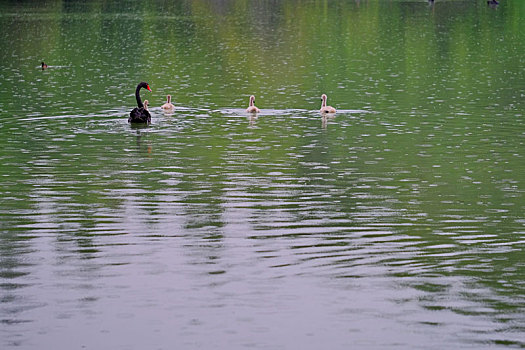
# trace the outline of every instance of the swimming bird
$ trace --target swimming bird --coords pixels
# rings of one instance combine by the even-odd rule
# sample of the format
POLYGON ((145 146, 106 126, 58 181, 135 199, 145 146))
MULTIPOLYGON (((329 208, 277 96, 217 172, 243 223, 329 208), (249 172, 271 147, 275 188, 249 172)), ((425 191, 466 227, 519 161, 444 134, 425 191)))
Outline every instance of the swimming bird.
POLYGON ((144 88, 151 92, 151 90, 148 83, 142 82, 137 85, 135 94, 138 107, 134 108, 130 113, 128 120, 129 123, 145 123, 149 124, 151 121, 151 116, 147 109, 142 102, 140 95, 140 88, 144 88))
POLYGON ((44 62, 42 60, 41 64, 42 70, 44 70, 48 68, 48 65, 44 62))
POLYGON ((175 108, 175 107, 171 102, 171 95, 167 95, 167 102, 162 105, 161 108, 165 110, 171 110, 175 108))
POLYGON ((246 110, 247 113, 259 113, 260 111, 254 104, 255 100, 255 96, 253 95, 251 95, 249 101, 249 106, 246 110))
POLYGON ((331 106, 327 106, 326 103, 327 99, 327 95, 323 93, 321 97, 322 103, 320 111, 321 114, 334 114, 336 113, 336 109, 331 106))

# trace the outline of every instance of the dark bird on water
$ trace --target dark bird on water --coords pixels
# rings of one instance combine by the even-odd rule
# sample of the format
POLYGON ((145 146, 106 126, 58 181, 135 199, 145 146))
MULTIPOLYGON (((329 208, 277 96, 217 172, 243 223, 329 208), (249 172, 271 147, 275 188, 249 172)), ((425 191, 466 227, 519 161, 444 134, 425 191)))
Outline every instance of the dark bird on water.
POLYGON ((151 121, 151 116, 149 112, 142 102, 140 95, 140 88, 144 88, 151 92, 151 90, 148 83, 142 82, 137 85, 135 94, 137 103, 137 107, 132 110, 128 119, 128 123, 144 123, 149 124, 151 121))
POLYGON ((48 65, 44 62, 42 60, 41 64, 42 70, 44 70, 48 68, 48 65))

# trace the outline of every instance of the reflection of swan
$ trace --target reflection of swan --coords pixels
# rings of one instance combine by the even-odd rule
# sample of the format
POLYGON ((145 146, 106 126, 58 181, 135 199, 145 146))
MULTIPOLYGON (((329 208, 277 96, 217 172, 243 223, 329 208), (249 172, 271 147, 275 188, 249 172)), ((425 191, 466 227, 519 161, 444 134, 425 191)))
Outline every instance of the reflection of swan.
POLYGON ((167 110, 171 110, 175 108, 175 107, 171 102, 171 95, 167 95, 167 102, 161 106, 161 108, 167 110))
POLYGON ((256 122, 257 118, 257 114, 255 113, 251 113, 248 118, 249 124, 250 126, 254 126, 256 122))
POLYGON ((333 113, 331 114, 336 113, 336 109, 331 106, 327 106, 326 104, 327 100, 327 95, 325 94, 324 93, 321 97, 322 101, 321 110, 320 108, 320 113, 324 114, 333 113))
POLYGON ((150 142, 146 140, 146 142, 143 146, 142 136, 143 136, 139 129, 138 131, 137 129, 137 137, 136 141, 137 145, 137 150, 141 151, 145 150, 148 154, 149 157, 152 152, 152 147, 151 142, 150 142))
POLYGON ((42 60, 41 64, 42 70, 44 70, 48 68, 48 65, 44 62, 42 60))
POLYGON ((140 96, 140 89, 143 88, 148 89, 146 90, 151 91, 149 86, 146 82, 142 82, 137 85, 135 94, 138 107, 134 108, 130 113, 130 116, 128 120, 129 123, 151 123, 151 116, 146 107, 145 109, 140 96))
POLYGON ((251 95, 249 101, 249 106, 246 110, 247 113, 258 113, 261 111, 254 105, 255 99, 254 95, 251 95))
POLYGON ((325 129, 327 128, 328 120, 334 120, 335 118, 335 114, 333 113, 325 113, 327 114, 323 114, 321 118, 322 120, 322 128, 325 129))
POLYGON ((489 5, 497 5, 500 3, 496 0, 488 0, 487 3, 489 5))

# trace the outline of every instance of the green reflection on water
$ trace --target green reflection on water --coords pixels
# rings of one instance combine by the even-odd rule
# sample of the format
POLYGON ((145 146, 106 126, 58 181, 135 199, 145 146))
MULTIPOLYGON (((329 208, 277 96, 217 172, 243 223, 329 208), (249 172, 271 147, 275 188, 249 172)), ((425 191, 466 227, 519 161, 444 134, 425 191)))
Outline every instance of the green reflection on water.
MULTIPOLYGON (((457 279, 436 282, 433 277, 462 277, 468 282, 452 295, 488 306, 497 317, 524 321, 515 311, 523 309, 523 265, 521 261, 524 227, 524 110, 525 2, 505 1, 496 9, 488 8, 483 1, 436 1, 433 6, 418 1, 130 1, 0 3, 1 40, 10 46, 1 52, 0 101, 3 112, 0 139, 2 215, 2 277, 6 279, 23 278, 17 254, 30 255, 32 238, 50 236, 74 242, 76 254, 88 259, 100 256, 99 241, 110 235, 144 236, 157 238, 195 236, 211 246, 208 259, 212 261, 228 236, 259 240, 288 239, 292 253, 277 266, 298 266, 294 273, 305 274, 301 266, 314 266, 308 273, 341 277, 367 277, 368 267, 378 267, 379 275, 397 278, 433 296, 420 302, 430 310, 454 309, 458 313, 484 314, 461 305, 455 308, 445 300, 457 279), (179 110, 169 117, 155 110, 151 128, 130 129, 125 120, 135 102, 133 94, 137 81, 147 80, 154 91, 143 95, 155 109, 171 93, 179 110), (353 110, 322 121, 318 114, 321 93, 329 94, 329 102, 340 110, 353 110), (251 93, 266 113, 251 119, 234 109, 244 109, 251 93), (44 72, 39 69, 41 59, 53 66, 44 72), (467 292, 473 285, 482 291, 467 292)), ((227 265, 214 273, 228 275, 227 265)))

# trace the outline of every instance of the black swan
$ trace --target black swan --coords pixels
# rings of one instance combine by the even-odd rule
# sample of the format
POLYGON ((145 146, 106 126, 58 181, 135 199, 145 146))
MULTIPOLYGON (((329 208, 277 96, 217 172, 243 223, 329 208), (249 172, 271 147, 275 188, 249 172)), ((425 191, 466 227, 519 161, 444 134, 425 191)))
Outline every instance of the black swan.
POLYGON ((175 108, 175 107, 171 102, 171 95, 167 95, 167 102, 161 106, 161 108, 167 110, 171 110, 175 108))
POLYGON ((259 113, 260 111, 254 104, 255 100, 255 96, 251 95, 249 101, 249 106, 246 110, 247 113, 259 113))
POLYGON ((336 109, 331 106, 327 106, 326 104, 327 100, 327 95, 323 94, 322 93, 321 100, 322 98, 322 103, 320 111, 320 113, 325 114, 331 114, 336 113, 336 109))
POLYGON ((151 121, 151 116, 146 107, 145 109, 140 96, 140 88, 144 88, 151 92, 150 86, 146 82, 142 82, 137 85, 135 94, 138 107, 134 108, 130 113, 128 120, 129 123, 145 123, 149 124, 151 121))
POLYGON ((48 65, 44 62, 42 60, 41 64, 42 70, 44 70, 48 68, 48 65))

